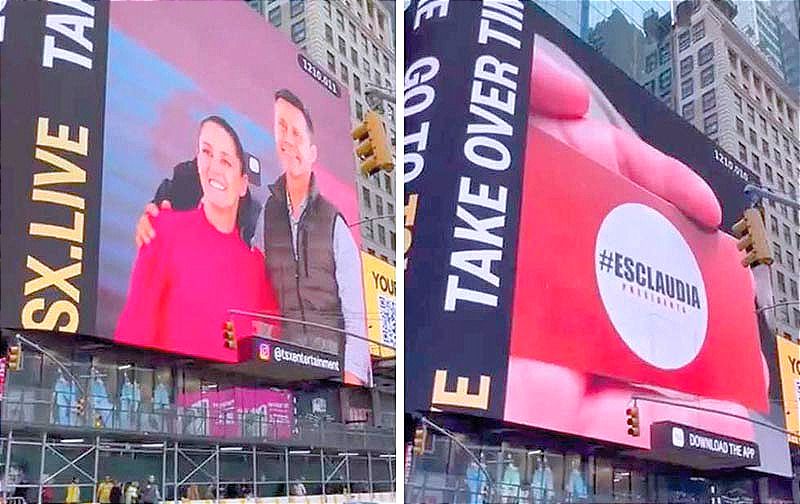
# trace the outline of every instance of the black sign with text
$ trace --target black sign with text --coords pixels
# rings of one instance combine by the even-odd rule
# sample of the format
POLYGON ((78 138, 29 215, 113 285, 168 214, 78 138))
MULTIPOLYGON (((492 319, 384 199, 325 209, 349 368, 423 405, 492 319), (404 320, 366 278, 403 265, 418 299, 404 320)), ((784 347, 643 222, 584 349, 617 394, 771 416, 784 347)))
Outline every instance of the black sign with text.
POLYGON ((529 11, 523 2, 443 2, 415 2, 405 14, 405 152, 406 300, 406 400, 406 411, 427 410, 432 407, 496 418, 503 413, 523 169, 528 111, 529 81, 533 43, 529 26, 529 11))
POLYGON ((760 456, 759 447, 756 443, 720 435, 695 428, 671 422, 658 422, 651 425, 651 439, 652 453, 661 460, 706 470, 742 467, 751 467, 760 465, 760 456))
POLYGON ((103 2, 8 2, 3 10, 2 71, 2 109, 0 146, 2 171, 3 230, 2 327, 81 333, 93 332, 96 312, 100 206, 109 3, 103 2))

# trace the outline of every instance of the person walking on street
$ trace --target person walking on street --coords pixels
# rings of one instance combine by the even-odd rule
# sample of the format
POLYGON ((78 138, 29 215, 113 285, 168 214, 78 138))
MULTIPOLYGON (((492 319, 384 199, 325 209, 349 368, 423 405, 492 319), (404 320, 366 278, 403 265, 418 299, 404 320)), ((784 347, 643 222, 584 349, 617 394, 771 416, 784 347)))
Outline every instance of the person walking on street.
POLYGON ((110 492, 110 500, 111 504, 121 504, 123 499, 123 492, 121 487, 121 483, 113 480, 113 486, 110 492))
POLYGON ((110 504, 111 500, 111 491, 114 486, 110 476, 105 476, 104 481, 98 485, 98 499, 101 504, 110 504))
POLYGON ((78 485, 78 477, 73 477, 72 481, 68 487, 67 486, 65 501, 68 504, 76 504, 80 502, 80 488, 78 485))
POLYGON ((135 481, 130 483, 127 487, 125 491, 125 504, 137 504, 139 501, 139 483, 135 481))
POLYGON ((155 482, 155 475, 150 475, 142 493, 141 500, 142 504, 157 504, 161 502, 161 498, 158 485, 155 482))

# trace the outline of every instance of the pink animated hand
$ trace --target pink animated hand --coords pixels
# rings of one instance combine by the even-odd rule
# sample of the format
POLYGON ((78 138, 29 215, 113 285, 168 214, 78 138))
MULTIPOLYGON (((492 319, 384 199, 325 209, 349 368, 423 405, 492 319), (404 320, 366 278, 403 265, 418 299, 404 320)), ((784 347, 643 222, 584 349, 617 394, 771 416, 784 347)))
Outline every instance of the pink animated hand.
POLYGON ((720 205, 712 190, 704 180, 683 163, 659 151, 635 136, 610 124, 586 117, 591 99, 588 86, 583 80, 558 64, 544 50, 537 48, 534 53, 531 87, 531 109, 534 114, 533 125, 568 144, 583 154, 616 173, 620 173, 639 185, 672 203, 685 214, 704 227, 715 228, 720 225, 722 214, 720 205))

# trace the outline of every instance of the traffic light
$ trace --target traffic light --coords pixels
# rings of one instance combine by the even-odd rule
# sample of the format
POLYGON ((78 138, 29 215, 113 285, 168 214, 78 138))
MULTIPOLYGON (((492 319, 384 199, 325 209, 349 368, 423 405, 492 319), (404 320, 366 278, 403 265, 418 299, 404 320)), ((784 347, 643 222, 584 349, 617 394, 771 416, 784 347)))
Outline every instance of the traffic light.
POLYGON ((233 349, 237 349, 237 343, 234 329, 234 325, 232 321, 226 321, 223 326, 224 344, 226 348, 233 349))
POLYGON ((23 365, 23 356, 22 347, 19 345, 13 345, 9 347, 7 358, 7 366, 10 371, 17 371, 22 369, 23 365))
POLYGON ((82 416, 85 412, 86 402, 86 398, 82 397, 77 400, 76 408, 78 416, 82 416))
POLYGON ((355 152, 362 161, 360 168, 364 175, 371 175, 380 170, 392 171, 394 167, 389 141, 381 116, 374 111, 368 111, 364 120, 357 128, 352 131, 352 138, 359 142, 355 152))
POLYGON ((98 414, 96 414, 94 418, 94 428, 103 428, 104 424, 103 421, 102 416, 98 414))
POLYGON ((639 411, 638 407, 634 405, 626 410, 627 418, 628 431, 628 435, 635 437, 640 436, 640 424, 639 411))
POLYGON ((740 239, 737 244, 737 248, 746 252, 746 256, 742 261, 743 266, 767 265, 772 264, 773 260, 762 213, 758 208, 749 208, 745 210, 743 218, 734 225, 732 229, 734 235, 740 239))
POLYGON ((425 453, 425 448, 427 441, 427 429, 424 425, 416 428, 414 435, 413 442, 413 453, 416 455, 421 455, 425 453))

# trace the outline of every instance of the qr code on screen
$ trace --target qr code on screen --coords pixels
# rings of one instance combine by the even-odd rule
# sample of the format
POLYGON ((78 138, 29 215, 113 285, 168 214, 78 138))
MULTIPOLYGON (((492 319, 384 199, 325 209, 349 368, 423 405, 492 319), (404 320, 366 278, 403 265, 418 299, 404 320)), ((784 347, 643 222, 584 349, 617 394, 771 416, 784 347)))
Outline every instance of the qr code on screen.
POLYGON ((381 338, 382 343, 393 348, 396 346, 396 334, 395 311, 395 299, 384 295, 378 295, 378 310, 380 318, 381 338))

